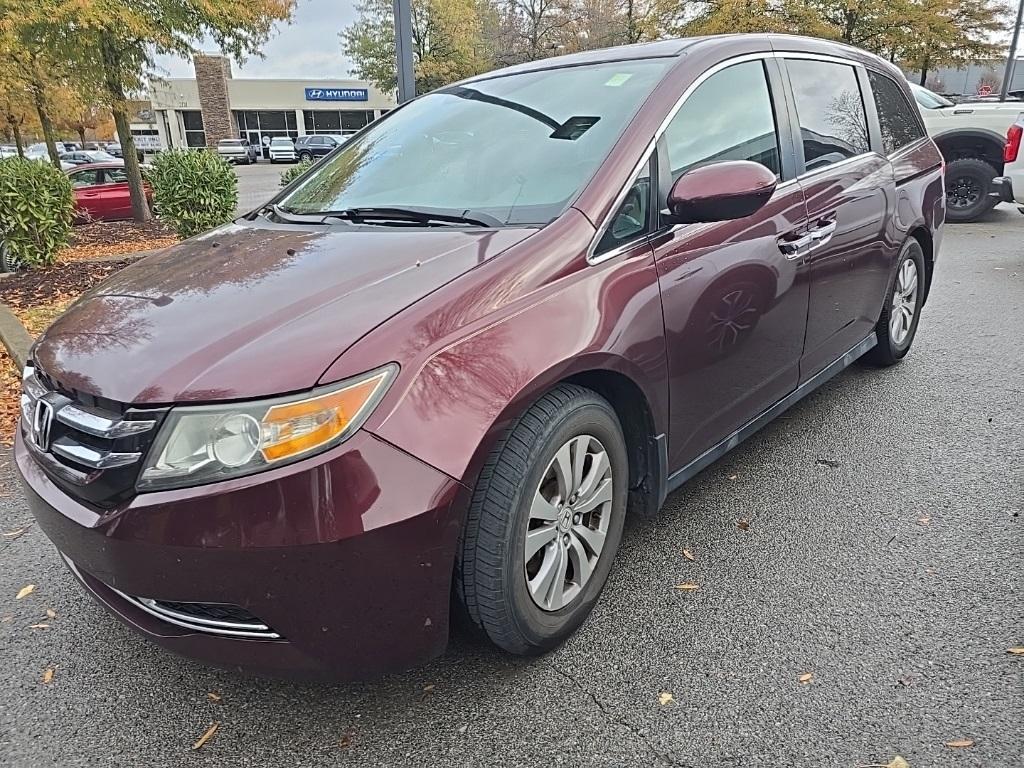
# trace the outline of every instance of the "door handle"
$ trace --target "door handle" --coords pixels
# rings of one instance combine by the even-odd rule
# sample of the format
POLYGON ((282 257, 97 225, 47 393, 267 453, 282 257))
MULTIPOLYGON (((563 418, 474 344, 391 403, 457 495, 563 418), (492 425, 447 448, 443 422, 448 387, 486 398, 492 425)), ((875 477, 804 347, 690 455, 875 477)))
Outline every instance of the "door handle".
POLYGON ((837 226, 837 220, 833 217, 825 217, 818 220, 808 233, 812 240, 810 247, 811 249, 821 247, 830 241, 836 230, 837 226))
POLYGON ((811 233, 790 232, 778 238, 777 242, 780 250, 790 260, 798 258, 809 249, 814 240, 811 233))

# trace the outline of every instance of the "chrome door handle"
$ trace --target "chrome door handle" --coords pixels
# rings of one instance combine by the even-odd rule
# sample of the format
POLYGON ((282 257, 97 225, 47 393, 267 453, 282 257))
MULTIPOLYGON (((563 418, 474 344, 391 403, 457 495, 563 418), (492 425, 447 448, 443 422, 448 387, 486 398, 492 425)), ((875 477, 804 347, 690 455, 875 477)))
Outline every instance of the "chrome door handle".
POLYGON ((789 235, 778 238, 778 246, 787 259, 796 259, 808 250, 814 240, 812 234, 808 232, 798 236, 789 235))
POLYGON ((811 249, 823 246, 831 239, 835 232, 837 227, 837 222, 834 220, 824 220, 808 232, 812 240, 811 249))

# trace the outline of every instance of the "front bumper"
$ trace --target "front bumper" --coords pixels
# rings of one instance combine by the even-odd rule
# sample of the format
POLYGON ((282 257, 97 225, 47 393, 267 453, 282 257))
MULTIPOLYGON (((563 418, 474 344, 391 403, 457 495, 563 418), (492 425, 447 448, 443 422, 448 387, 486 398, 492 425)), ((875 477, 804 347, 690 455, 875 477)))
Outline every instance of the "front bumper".
POLYGON ((343 445, 308 460, 257 475, 196 488, 140 494, 121 508, 103 512, 80 504, 51 482, 17 435, 15 454, 28 502, 41 528, 70 563, 77 578, 97 600, 132 628, 170 650, 213 664, 287 677, 357 679, 416 665, 442 653, 447 642, 451 576, 465 490, 449 477, 367 433, 359 432, 343 445), (138 599, 235 605, 245 610, 272 629, 279 639, 230 637, 173 623, 143 608, 138 599))

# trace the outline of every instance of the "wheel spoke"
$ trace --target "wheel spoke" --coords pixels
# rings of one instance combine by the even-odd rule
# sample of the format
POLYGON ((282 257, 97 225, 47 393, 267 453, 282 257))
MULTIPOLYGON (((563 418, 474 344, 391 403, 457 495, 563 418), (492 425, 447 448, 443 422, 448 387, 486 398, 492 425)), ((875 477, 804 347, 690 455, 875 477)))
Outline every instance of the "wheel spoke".
POLYGON ((590 577, 592 571, 592 567, 587 553, 583 544, 575 535, 571 535, 568 555, 573 567, 576 585, 581 588, 585 586, 590 577))
POLYGON ((528 582, 530 590, 536 601, 547 610, 558 610, 563 604, 564 583, 568 564, 565 546, 559 545, 552 549, 551 555, 545 557, 536 576, 528 582))
POLYGON ((559 511, 556 506, 543 497, 539 489, 535 494, 530 513, 530 520, 541 520, 547 522, 557 521, 559 515, 559 511))
POLYGON ((890 321, 890 334, 894 341, 899 341, 899 334, 902 321, 901 319, 902 314, 898 307, 891 312, 890 321))
POLYGON ((905 283, 901 292, 906 300, 909 300, 915 297, 917 286, 917 276, 916 271, 910 276, 908 283, 905 283))
POLYGON ((572 486, 569 492, 574 493, 578 491, 582 484, 584 471, 589 444, 589 438, 579 437, 572 442, 572 486))
POLYGON ((605 475, 608 471, 609 467, 607 453, 603 451, 592 454, 593 458, 591 470, 584 479, 578 490, 579 498, 584 501, 593 493, 598 483, 605 475))
POLYGON ((599 506, 612 500, 612 482, 611 478, 604 478, 590 496, 580 501, 573 507, 574 511, 580 514, 586 514, 599 506))
POLYGON ((572 456, 571 450, 572 443, 570 442, 562 446, 556 454, 552 465, 557 479, 559 496, 564 501, 572 494, 573 485, 572 456))
POLYGON ((555 524, 548 524, 528 531, 525 544, 525 558, 528 563, 540 549, 556 539, 559 530, 555 524))
POLYGON ((573 526, 572 530, 575 535, 590 551, 595 557, 600 555, 605 541, 605 533, 601 531, 592 529, 582 524, 578 524, 573 526))

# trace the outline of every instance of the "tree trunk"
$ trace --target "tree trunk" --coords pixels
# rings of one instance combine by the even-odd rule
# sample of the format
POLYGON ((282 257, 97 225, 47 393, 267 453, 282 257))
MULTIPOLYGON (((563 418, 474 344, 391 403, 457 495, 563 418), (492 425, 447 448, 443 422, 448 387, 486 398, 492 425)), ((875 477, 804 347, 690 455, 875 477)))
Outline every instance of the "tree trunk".
POLYGON ((117 50, 105 39, 101 45, 105 84, 117 135, 122 151, 122 155, 129 188, 133 219, 138 222, 146 222, 152 218, 146 198, 136 150, 125 109, 126 97, 122 83, 119 77, 119 56, 117 50))
POLYGON ((116 130, 122 151, 122 156, 128 181, 133 217, 136 222, 146 222, 152 218, 145 196, 143 182, 136 149, 129 125, 128 117, 123 108, 123 101, 119 101, 119 106, 112 110, 116 130))
POLYGON ((78 127, 77 131, 80 141, 80 147, 82 150, 86 150, 85 133, 85 127, 78 127))
POLYGON ((20 129, 20 125, 16 122, 12 122, 12 126, 17 152, 19 157, 24 159, 24 152, 23 141, 20 129))
POLYGON ((924 87, 926 83, 929 67, 929 61, 927 55, 923 60, 921 66, 921 70, 919 82, 920 86, 924 87))
POLYGON ((43 132, 46 145, 51 162, 59 169, 61 168, 60 160, 55 141, 53 124, 46 108, 42 93, 41 88, 33 87, 33 97, 37 112, 43 132))

